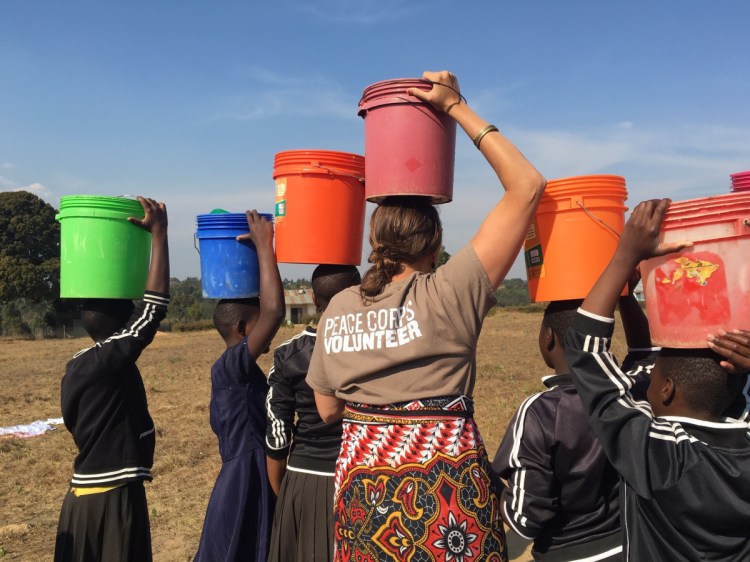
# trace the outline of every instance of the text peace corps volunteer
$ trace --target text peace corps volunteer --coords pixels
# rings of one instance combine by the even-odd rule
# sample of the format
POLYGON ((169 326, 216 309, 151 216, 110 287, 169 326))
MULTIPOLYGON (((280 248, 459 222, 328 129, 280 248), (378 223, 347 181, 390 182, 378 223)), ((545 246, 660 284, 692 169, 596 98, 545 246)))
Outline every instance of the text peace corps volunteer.
POLYGON ((408 301, 405 306, 390 308, 383 308, 329 317, 325 320, 323 337, 326 354, 397 347, 408 343, 422 336, 421 332, 412 307, 412 301, 408 301))

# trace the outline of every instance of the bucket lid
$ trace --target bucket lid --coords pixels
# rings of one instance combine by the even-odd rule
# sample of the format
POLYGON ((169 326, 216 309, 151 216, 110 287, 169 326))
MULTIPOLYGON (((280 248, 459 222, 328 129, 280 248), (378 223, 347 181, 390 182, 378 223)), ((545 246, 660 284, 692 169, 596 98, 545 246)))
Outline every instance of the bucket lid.
POLYGON ((407 93, 407 88, 417 88, 428 92, 433 86, 432 82, 419 78, 401 78, 382 81, 370 85, 365 88, 359 103, 359 109, 358 114, 364 118, 367 111, 375 107, 392 104, 420 104, 433 108, 429 104, 407 93))
MULTIPOLYGON (((721 195, 672 203, 665 214, 661 229, 668 229, 711 224, 738 220, 750 222, 750 193, 732 193, 721 195)), ((750 233, 750 225, 747 232, 750 233)))
POLYGON ((701 209, 734 205, 741 204, 746 201, 750 201, 750 194, 742 193, 727 193, 717 195, 680 201, 672 201, 668 210, 668 214, 684 210, 701 209))
MULTIPOLYGON (((226 212, 224 213, 213 213, 197 215, 196 220, 198 229, 240 229, 249 230, 245 213, 234 213, 226 212)), ((273 221, 273 215, 269 213, 259 213, 259 216, 263 217, 270 221, 273 221)))
POLYGON ((319 173, 317 174, 351 176, 363 183, 365 172, 365 158, 358 154, 336 151, 308 149, 310 150, 293 150, 278 152, 274 158, 274 166, 273 179, 285 174, 304 173, 319 173))
POLYGON ((141 203, 136 199, 124 197, 87 195, 70 195, 61 197, 59 211, 55 218, 59 220, 63 218, 81 216, 126 219, 130 217, 143 218, 145 214, 141 203))
POLYGON ((547 185, 547 189, 554 189, 568 187, 574 187, 594 185, 611 186, 619 186, 624 188, 626 184, 625 178, 619 175, 603 174, 593 174, 591 175, 585 175, 568 177, 548 180, 547 185))
POLYGON ((616 197, 624 202, 627 198, 627 191, 624 177, 613 175, 589 175, 587 176, 578 176, 558 179, 548 180, 543 199, 550 199, 567 198, 577 196, 605 196, 616 197))

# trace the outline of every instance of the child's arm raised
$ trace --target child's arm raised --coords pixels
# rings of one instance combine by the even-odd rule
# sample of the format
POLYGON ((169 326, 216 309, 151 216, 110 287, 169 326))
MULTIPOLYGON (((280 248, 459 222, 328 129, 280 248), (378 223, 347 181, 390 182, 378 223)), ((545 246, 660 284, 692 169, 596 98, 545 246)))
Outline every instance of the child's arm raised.
POLYGON ((167 209, 164 203, 158 203, 152 198, 136 197, 143 207, 145 216, 142 220, 133 217, 127 218, 130 222, 152 233, 152 241, 151 258, 147 282, 145 288, 147 292, 158 293, 164 295, 168 294, 170 275, 168 241, 167 233, 168 227, 167 209))
POLYGON ((627 344, 629 350, 642 350, 651 349, 652 345, 648 320, 641 306, 638 302, 634 295, 635 288, 640 280, 640 272, 637 267, 632 273, 628 281, 628 295, 619 298, 619 309, 627 344))
MULTIPOLYGON (((596 435, 609 461, 634 490, 644 498, 649 498, 653 488, 663 485, 678 468, 667 463, 679 454, 653 456, 649 447, 644 447, 655 423, 652 411, 643 401, 634 399, 630 391, 636 379, 622 373, 609 349, 614 326, 614 311, 624 285, 639 262, 643 259, 679 250, 690 243, 659 244, 660 226, 670 200, 659 201, 646 201, 637 206, 626 225, 614 256, 589 293, 566 336, 566 355, 577 391, 589 416, 589 424, 596 435)), ((679 442, 675 437, 672 441, 656 440, 667 446, 687 446, 687 441, 679 442)), ((663 433, 667 434, 673 430, 668 424, 663 433)))
POLYGON ((622 289, 637 266, 642 260, 678 251, 692 244, 688 242, 665 244, 659 242, 660 225, 671 201, 667 199, 644 201, 635 208, 626 224, 615 253, 612 259, 584 301, 581 308, 592 314, 607 318, 612 318, 622 289))
POLYGON ((258 319, 247 338, 247 346, 252 356, 256 359, 268 349, 284 317, 284 304, 283 289, 273 246, 273 240, 274 234, 273 223, 260 216, 256 210, 246 212, 250 233, 236 237, 238 241, 251 240, 255 245, 258 257, 260 278, 259 289, 260 310, 258 319))
POLYGON ((471 243, 494 288, 499 287, 518 254, 546 185, 546 180, 511 142, 498 131, 475 113, 461 98, 457 78, 447 71, 437 72, 425 72, 423 77, 434 84, 430 91, 410 89, 410 94, 433 105, 437 110, 449 113, 473 140, 493 169, 505 190, 504 195, 483 222, 471 243))

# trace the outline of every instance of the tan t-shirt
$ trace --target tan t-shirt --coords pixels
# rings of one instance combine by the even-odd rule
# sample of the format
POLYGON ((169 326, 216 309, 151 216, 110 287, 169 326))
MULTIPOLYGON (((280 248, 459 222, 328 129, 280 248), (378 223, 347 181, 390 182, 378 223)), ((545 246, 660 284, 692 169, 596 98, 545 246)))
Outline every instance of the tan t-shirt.
POLYGON ((472 246, 468 244, 433 274, 414 273, 407 278, 390 284, 368 305, 363 304, 358 286, 347 289, 333 298, 318 325, 318 337, 307 376, 308 385, 322 394, 334 395, 344 400, 379 405, 447 395, 472 395, 476 376, 476 346, 483 320, 496 301, 493 287, 472 246))

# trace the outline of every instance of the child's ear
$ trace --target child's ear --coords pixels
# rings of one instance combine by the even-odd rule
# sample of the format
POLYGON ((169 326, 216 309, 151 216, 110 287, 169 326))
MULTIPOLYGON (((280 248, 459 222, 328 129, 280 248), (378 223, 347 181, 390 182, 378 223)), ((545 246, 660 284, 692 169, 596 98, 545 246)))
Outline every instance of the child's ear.
POLYGON ((666 377, 659 391, 662 403, 667 406, 672 403, 675 397, 676 389, 674 382, 670 377, 666 377))
POLYGON ((243 337, 245 336, 245 330, 246 324, 245 320, 241 319, 237 321, 235 328, 237 333, 243 337))
POLYGON ((551 327, 547 326, 544 329, 544 339, 545 337, 547 351, 551 351, 555 348, 556 342, 556 337, 554 332, 551 327))

